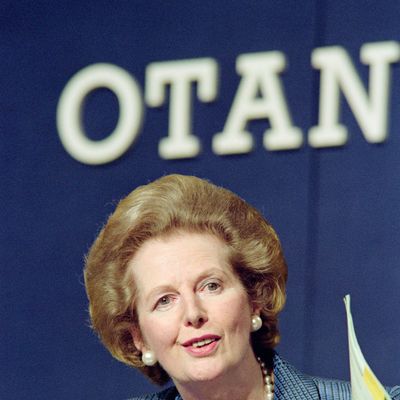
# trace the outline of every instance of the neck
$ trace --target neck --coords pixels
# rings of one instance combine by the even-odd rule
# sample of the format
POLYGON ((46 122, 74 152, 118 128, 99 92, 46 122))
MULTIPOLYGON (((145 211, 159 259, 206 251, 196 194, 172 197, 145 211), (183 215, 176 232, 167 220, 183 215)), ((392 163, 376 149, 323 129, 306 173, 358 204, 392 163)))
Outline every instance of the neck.
POLYGON ((212 380, 204 381, 196 381, 181 383, 175 382, 176 387, 184 400, 265 400, 265 388, 263 376, 259 364, 254 355, 248 360, 243 360, 239 367, 227 371, 222 375, 212 380))

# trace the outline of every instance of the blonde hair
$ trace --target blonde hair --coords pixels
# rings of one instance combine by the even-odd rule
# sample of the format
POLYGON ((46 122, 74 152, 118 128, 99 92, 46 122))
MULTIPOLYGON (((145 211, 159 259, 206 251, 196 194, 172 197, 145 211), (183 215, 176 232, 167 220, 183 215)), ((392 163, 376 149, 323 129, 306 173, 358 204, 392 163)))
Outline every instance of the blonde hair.
POLYGON ((141 360, 141 352, 133 345, 132 328, 139 329, 135 308, 135 299, 136 289, 127 265, 136 252, 145 241, 158 236, 180 231, 211 233, 222 239, 230 249, 230 264, 241 280, 251 301, 260 307, 263 325, 260 330, 252 334, 252 343, 255 353, 262 353, 272 349, 279 342, 278 315, 285 303, 285 288, 287 276, 287 269, 279 239, 273 228, 257 210, 233 193, 197 177, 180 175, 169 175, 137 188, 121 201, 99 234, 87 255, 84 273, 86 288, 89 300, 89 311, 93 329, 97 332, 103 343, 116 359, 139 369, 155 383, 164 384, 169 380, 169 376, 158 363, 152 367, 145 366, 141 360))

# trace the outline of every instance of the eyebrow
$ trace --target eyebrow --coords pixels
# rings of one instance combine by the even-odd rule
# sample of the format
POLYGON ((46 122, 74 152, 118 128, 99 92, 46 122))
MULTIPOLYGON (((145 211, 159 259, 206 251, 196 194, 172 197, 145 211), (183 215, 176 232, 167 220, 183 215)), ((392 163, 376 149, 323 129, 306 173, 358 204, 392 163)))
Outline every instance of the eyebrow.
POLYGON ((170 285, 159 285, 161 286, 157 286, 150 291, 144 298, 144 302, 147 303, 154 297, 156 297, 161 294, 165 292, 168 292, 173 290, 173 287, 170 285))

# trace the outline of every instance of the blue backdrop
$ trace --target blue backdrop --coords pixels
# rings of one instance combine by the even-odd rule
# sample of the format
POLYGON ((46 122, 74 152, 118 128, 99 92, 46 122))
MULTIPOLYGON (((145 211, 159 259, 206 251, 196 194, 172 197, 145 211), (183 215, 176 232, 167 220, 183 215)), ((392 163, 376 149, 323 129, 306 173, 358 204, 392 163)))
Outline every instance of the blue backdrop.
MULTIPOLYGON (((400 383, 400 325, 398 320, 400 279, 400 157, 400 78, 398 62, 392 64, 387 140, 378 144, 367 143, 353 112, 342 95, 340 103, 340 122, 349 129, 349 141, 341 147, 314 148, 307 144, 307 131, 319 121, 320 72, 311 66, 311 55, 314 48, 338 45, 347 51, 363 83, 368 87, 368 67, 360 63, 360 47, 366 43, 400 39, 400 5, 392 1, 253 1, 249 2, 183 1, 35 1, 3 1, 0 7, 0 30, 1 72, 0 113, 1 157, 0 394, 1 399, 123 399, 149 390, 152 386, 135 371, 113 360, 88 327, 86 298, 82 278, 83 257, 105 219, 114 209, 116 201, 138 185, 168 173, 195 174, 232 189, 262 211, 279 232, 289 266, 288 303, 281 320, 282 333, 281 354, 306 373, 349 380, 346 322, 342 297, 350 292, 356 329, 363 352, 378 377, 386 384, 400 383), (72 76, 90 64, 106 62, 119 66, 135 78, 144 97, 146 67, 152 62, 205 58, 213 58, 219 67, 218 94, 215 100, 206 104, 193 96, 192 128, 202 145, 202 152, 194 158, 164 160, 158 153, 159 140, 168 134, 168 99, 163 107, 146 106, 138 138, 128 151, 111 163, 92 166, 75 160, 62 145, 55 121, 60 94, 72 76), (301 129, 305 139, 302 147, 288 151, 270 151, 263 148, 262 137, 269 124, 268 118, 252 121, 247 126, 256 143, 250 153, 220 156, 211 149, 213 136, 222 130, 240 82, 235 61, 241 54, 276 51, 286 55, 286 71, 280 75, 293 124, 301 129)), ((114 93, 105 89, 92 92, 81 114, 85 130, 92 140, 100 140, 111 134, 119 117, 119 104, 114 93)))

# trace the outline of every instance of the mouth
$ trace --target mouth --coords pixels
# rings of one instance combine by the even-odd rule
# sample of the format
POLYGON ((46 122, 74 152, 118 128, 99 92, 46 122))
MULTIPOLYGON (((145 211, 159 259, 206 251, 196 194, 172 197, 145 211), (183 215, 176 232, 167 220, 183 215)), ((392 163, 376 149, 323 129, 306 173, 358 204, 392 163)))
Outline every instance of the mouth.
POLYGON ((182 346, 187 347, 191 347, 197 349, 205 347, 211 344, 220 340, 220 336, 214 335, 205 335, 200 337, 191 339, 183 343, 182 342, 182 346))
POLYGON ((198 358, 212 356, 218 349, 221 337, 216 335, 204 335, 204 336, 196 338, 191 339, 181 344, 185 350, 190 356, 198 358))

